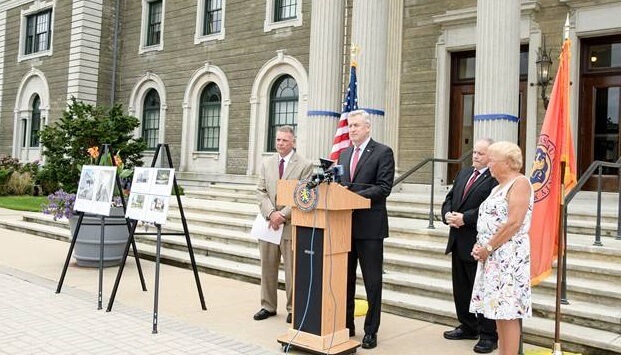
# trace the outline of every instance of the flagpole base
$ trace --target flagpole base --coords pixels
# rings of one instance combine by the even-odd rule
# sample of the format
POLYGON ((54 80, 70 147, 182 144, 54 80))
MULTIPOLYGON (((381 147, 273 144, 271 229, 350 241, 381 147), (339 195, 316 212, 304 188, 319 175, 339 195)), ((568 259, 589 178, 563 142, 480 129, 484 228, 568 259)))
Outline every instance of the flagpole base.
POLYGON ((559 343, 555 343, 554 345, 554 349, 552 353, 554 355, 561 355, 563 354, 561 350, 561 344, 559 343))

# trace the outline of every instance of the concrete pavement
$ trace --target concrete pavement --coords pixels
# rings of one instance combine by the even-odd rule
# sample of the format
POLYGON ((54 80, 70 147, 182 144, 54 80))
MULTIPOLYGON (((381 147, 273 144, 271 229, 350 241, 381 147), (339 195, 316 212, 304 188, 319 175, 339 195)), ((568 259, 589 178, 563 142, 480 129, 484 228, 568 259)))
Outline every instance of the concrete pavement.
MULTIPOLYGON (((263 321, 253 321, 252 316, 259 308, 260 287, 256 285, 201 273, 200 277, 207 306, 207 311, 202 311, 192 271, 161 264, 159 299, 159 315, 158 334, 152 334, 153 290, 155 263, 141 260, 148 292, 141 291, 135 261, 128 260, 112 312, 105 312, 106 307, 117 271, 116 267, 106 268, 104 274, 104 310, 97 310, 98 272, 97 268, 83 268, 71 263, 60 295, 54 292, 70 244, 0 228, 0 354, 78 354, 178 354, 260 354, 283 353, 275 338, 286 332, 289 326, 285 322, 284 292, 279 292, 279 315, 263 321)), ((378 339, 378 348, 371 350, 359 349, 359 353, 378 354, 472 354, 475 340, 451 341, 443 339, 442 332, 451 328, 384 313, 378 339)), ((22 218, 19 213, 0 209, 0 218, 22 218)), ((363 318, 356 318, 357 329, 363 329, 363 318)), ((356 338, 359 342, 364 334, 357 334, 356 338)), ((526 344, 526 350, 535 348, 526 344)))

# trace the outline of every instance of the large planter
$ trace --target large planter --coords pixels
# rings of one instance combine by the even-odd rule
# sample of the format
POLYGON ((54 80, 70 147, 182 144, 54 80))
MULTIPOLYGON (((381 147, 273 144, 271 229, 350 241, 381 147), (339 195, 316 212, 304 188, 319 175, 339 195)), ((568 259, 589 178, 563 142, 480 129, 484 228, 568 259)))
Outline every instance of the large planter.
MULTIPOLYGON (((100 258, 101 220, 101 216, 84 216, 77 238, 74 250, 74 256, 78 266, 89 267, 98 267, 100 258)), ((105 217, 104 238, 104 267, 116 266, 120 264, 129 235, 123 212, 122 207, 112 207, 111 214, 109 217, 105 217)), ((80 216, 74 216, 68 220, 72 238, 80 216)))

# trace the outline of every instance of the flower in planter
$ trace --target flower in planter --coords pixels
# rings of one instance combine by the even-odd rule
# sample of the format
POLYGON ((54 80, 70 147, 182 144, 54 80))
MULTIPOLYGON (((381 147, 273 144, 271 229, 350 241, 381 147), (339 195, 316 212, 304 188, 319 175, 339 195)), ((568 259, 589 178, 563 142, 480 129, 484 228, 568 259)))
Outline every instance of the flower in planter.
POLYGON ((73 210, 75 202, 76 196, 75 194, 66 192, 61 189, 57 191, 52 194, 48 195, 48 200, 43 206, 43 213, 46 214, 52 215, 55 221, 59 219, 65 218, 69 219, 74 215, 73 210))

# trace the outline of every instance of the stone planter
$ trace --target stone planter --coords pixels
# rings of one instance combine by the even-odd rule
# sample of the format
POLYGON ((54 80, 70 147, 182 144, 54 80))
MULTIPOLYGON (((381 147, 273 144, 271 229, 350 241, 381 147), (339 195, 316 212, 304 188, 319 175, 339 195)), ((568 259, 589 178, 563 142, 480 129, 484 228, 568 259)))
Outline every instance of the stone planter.
MULTIPOLYGON (((120 264, 129 235, 125 221, 122 207, 113 207, 109 217, 105 217, 104 238, 104 267, 116 266, 120 264)), ((99 267, 101 226, 101 217, 97 216, 85 216, 78 234, 74 250, 74 256, 78 266, 89 267, 99 267)), ((79 216, 74 216, 68 220, 72 238, 79 216)))

